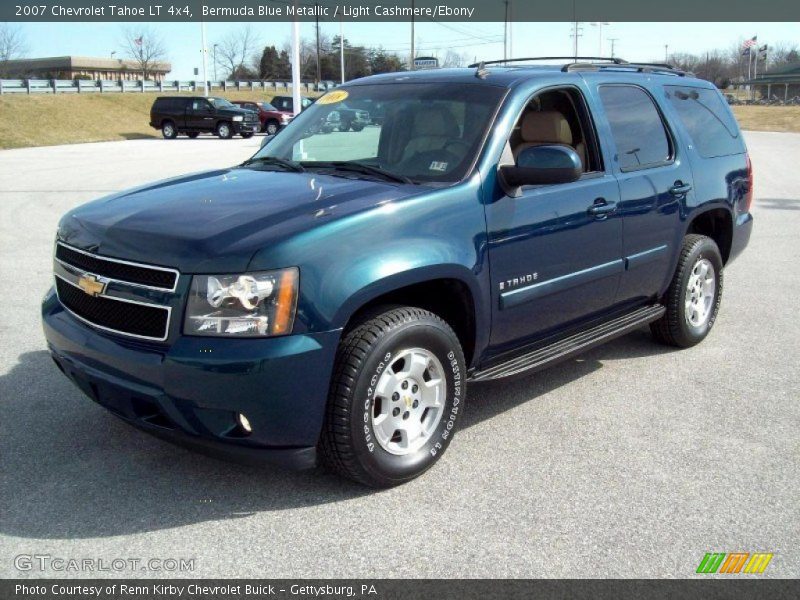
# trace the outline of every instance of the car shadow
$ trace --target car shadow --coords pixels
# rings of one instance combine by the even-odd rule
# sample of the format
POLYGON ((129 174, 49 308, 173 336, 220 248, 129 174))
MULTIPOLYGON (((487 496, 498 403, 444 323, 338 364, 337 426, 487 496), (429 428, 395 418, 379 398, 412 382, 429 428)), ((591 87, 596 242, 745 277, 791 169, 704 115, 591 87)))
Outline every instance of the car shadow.
POLYGON ((756 200, 757 207, 762 208, 780 210, 800 210, 800 199, 772 198, 760 198, 756 200))
POLYGON ((138 132, 124 132, 119 134, 123 138, 126 140, 133 140, 152 139, 156 139, 160 136, 138 132))
MULTIPOLYGON (((270 467, 251 467, 217 460, 162 441, 134 429, 88 399, 56 369, 46 351, 23 353, 9 373, 0 377, 0 533, 30 539, 57 539, 107 537, 172 528, 204 521, 241 518, 255 513, 317 506, 379 493, 318 469, 297 472, 270 467)), ((650 355, 666 351, 637 332, 578 358, 530 376, 472 385, 463 426, 471 428, 517 405, 529 401, 602 368, 602 360, 650 355)))

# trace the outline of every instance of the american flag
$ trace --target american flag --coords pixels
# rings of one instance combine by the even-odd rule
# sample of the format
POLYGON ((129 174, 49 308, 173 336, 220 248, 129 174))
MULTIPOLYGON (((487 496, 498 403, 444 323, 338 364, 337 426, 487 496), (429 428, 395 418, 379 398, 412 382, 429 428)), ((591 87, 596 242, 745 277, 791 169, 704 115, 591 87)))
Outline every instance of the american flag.
POLYGON ((138 46, 141 46, 143 42, 143 36, 141 36, 139 37, 134 39, 134 43, 138 46))
POLYGON ((747 40, 743 43, 742 50, 745 50, 750 48, 756 45, 757 41, 757 35, 752 38, 747 40))

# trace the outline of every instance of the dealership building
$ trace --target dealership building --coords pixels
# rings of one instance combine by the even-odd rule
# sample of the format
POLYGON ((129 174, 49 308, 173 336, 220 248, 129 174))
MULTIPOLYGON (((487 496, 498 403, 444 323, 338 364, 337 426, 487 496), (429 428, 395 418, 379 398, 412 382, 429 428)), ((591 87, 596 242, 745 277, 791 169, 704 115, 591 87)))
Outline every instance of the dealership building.
MULTIPOLYGON (((40 79, 79 79, 110 80, 123 80, 130 81, 142 79, 142 71, 138 62, 134 60, 72 56, 62 56, 58 57, 50 57, 10 60, 4 63, 3 68, 8 77, 40 79)), ((147 75, 148 80, 162 81, 171 68, 171 64, 167 62, 158 62, 149 67, 147 75)))

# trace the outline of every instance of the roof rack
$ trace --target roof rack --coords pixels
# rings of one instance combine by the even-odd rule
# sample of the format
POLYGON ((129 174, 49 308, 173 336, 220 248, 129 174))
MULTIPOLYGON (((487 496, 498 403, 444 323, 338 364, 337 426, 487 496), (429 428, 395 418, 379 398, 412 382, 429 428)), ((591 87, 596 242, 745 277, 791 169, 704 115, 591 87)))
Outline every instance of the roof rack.
POLYGON ((545 57, 534 57, 518 58, 483 61, 469 65, 469 69, 478 67, 485 78, 485 67, 489 65, 499 65, 510 63, 538 61, 567 60, 572 62, 564 64, 561 69, 563 72, 582 71, 597 71, 606 69, 613 70, 624 70, 642 73, 667 74, 682 77, 694 77, 693 73, 678 69, 666 63, 631 63, 620 58, 616 57, 572 56, 549 56, 545 57))
POLYGON ((531 57, 500 59, 488 61, 481 61, 468 65, 468 68, 475 68, 481 65, 489 65, 531 61, 566 60, 577 62, 578 60, 591 61, 607 61, 614 64, 625 64, 626 61, 617 57, 578 56, 555 56, 531 57))
POLYGON ((627 63, 629 62, 611 64, 605 63, 596 63, 592 62, 588 63, 575 62, 563 66, 561 70, 564 72, 581 71, 617 70, 630 71, 641 73, 666 74, 681 77, 694 77, 693 73, 677 69, 671 65, 663 63, 627 63))

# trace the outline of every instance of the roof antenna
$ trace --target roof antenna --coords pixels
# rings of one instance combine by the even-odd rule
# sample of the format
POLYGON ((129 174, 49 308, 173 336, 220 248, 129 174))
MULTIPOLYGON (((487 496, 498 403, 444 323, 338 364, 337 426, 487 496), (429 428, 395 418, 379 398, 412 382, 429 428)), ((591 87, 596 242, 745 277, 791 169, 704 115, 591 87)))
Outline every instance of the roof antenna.
POLYGON ((478 65, 475 73, 475 77, 480 79, 484 79, 488 76, 489 72, 485 67, 484 61, 481 61, 478 65))

